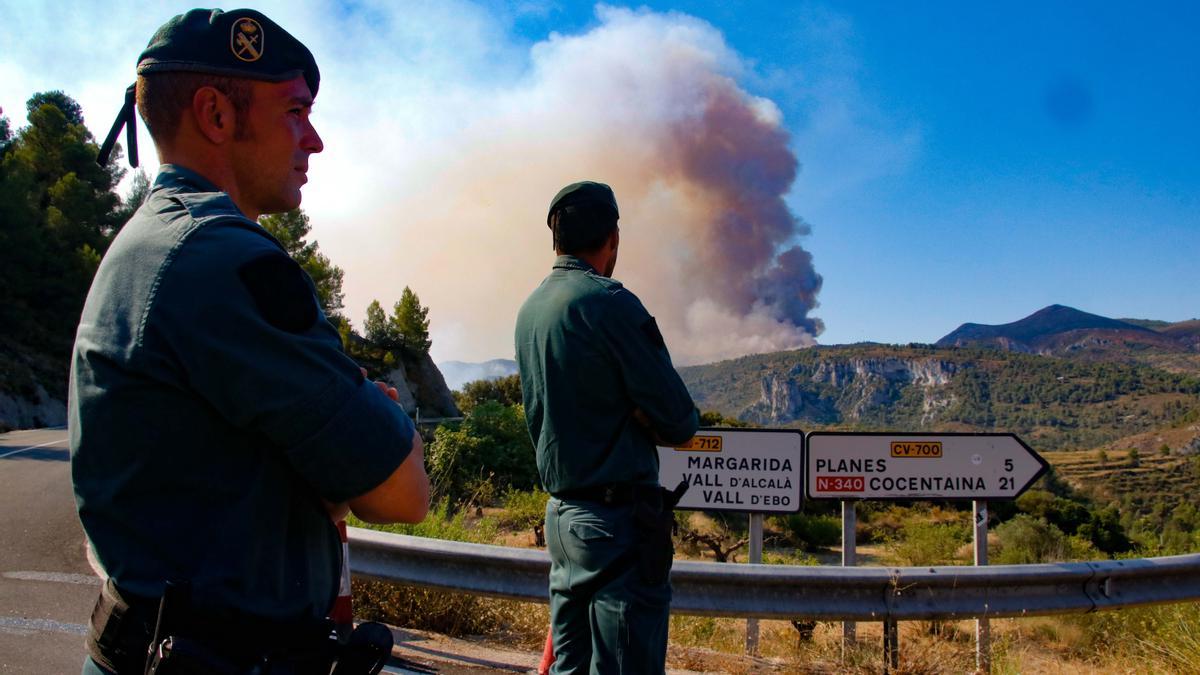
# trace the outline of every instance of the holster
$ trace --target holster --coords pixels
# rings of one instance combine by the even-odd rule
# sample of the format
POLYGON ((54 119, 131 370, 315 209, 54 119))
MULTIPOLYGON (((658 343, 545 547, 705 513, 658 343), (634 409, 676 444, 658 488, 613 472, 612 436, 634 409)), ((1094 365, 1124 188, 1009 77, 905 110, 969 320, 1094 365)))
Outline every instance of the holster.
POLYGON ((644 582, 651 585, 660 585, 668 580, 674 555, 674 549, 672 537, 674 526, 674 509, 688 488, 688 483, 683 481, 673 490, 659 487, 658 499, 636 501, 634 509, 634 515, 639 535, 637 556, 639 571, 644 582))
POLYGON ((161 599, 150 599, 122 592, 109 579, 104 585, 91 618, 87 646, 90 657, 101 666, 120 675, 327 675, 336 661, 335 675, 374 675, 380 671, 390 655, 392 644, 391 631, 377 623, 359 624, 346 645, 337 645, 329 621, 278 622, 227 612, 202 611, 192 606, 187 588, 169 584, 161 599))

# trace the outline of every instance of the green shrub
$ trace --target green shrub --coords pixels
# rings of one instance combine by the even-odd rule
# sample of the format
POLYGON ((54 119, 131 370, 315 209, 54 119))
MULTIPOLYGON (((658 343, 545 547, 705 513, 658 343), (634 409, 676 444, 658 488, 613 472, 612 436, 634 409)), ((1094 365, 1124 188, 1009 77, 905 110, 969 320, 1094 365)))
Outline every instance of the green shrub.
POLYGON ((885 543, 887 558, 894 564, 905 566, 930 566, 952 564, 959 562, 956 558, 958 550, 969 540, 969 529, 966 524, 952 523, 938 523, 923 521, 913 521, 904 526, 899 537, 893 538, 885 543))
POLYGON ((1043 519, 1026 514, 1020 514, 994 529, 1000 544, 994 554, 988 557, 993 564, 1033 564, 1065 560, 1068 549, 1067 537, 1060 529, 1043 519))
POLYGON ((365 523, 352 516, 347 519, 347 525, 380 531, 444 540, 477 543, 492 543, 496 537, 497 529, 495 520, 490 518, 481 518, 473 521, 469 519, 466 511, 450 509, 449 499, 443 498, 434 504, 424 520, 415 524, 396 523, 379 525, 365 523))
POLYGON ((544 528, 546 505, 550 494, 538 488, 529 491, 510 489, 504 494, 502 500, 503 512, 497 516, 500 526, 516 530, 528 530, 533 532, 536 546, 545 547, 544 528))
POLYGON ((1133 545, 1120 521, 1120 509, 1114 504, 1093 513, 1089 522, 1081 526, 1078 530, 1078 534, 1089 540, 1099 550, 1109 554, 1124 553, 1133 549, 1133 545))
POLYGON ((1074 534, 1085 524, 1092 520, 1092 515, 1086 506, 1080 502, 1056 496, 1048 491, 1031 489, 1016 499, 1016 506, 1020 511, 1045 520, 1054 525, 1067 534, 1074 534))
POLYGON ((435 495, 450 499, 455 507, 469 499, 484 481, 491 481, 499 488, 530 489, 538 483, 538 476, 534 452, 525 423, 522 405, 506 406, 494 401, 484 401, 471 410, 459 426, 439 426, 427 454, 427 463, 435 495))
POLYGON ((776 525, 782 532, 787 541, 809 552, 840 544, 842 531, 840 518, 832 516, 806 513, 801 512, 780 516, 775 519, 776 525))
POLYGON ((487 380, 478 380, 466 383, 460 391, 452 392, 456 404, 463 413, 467 414, 480 404, 491 401, 506 406, 522 404, 522 392, 519 374, 514 374, 502 378, 487 380))

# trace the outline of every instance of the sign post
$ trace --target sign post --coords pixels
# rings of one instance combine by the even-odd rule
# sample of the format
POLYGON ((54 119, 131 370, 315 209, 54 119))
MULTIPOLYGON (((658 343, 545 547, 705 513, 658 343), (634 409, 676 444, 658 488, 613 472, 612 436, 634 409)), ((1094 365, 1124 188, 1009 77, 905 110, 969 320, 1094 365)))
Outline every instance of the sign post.
MULTIPOLYGON (((988 547, 987 543, 988 519, 987 502, 976 500, 973 504, 973 536, 974 562, 976 566, 986 566, 988 562, 988 547)), ((988 616, 976 618, 976 657, 977 671, 983 673, 990 673, 990 626, 988 616)))
MULTIPOLYGON (((850 500, 909 500, 913 499, 970 500, 974 503, 974 548, 976 565, 987 565, 987 500, 1014 499, 1050 468, 1044 460, 1014 434, 950 434, 813 432, 806 439, 806 494, 809 499, 843 499, 843 541, 846 542, 846 503, 850 500)), ((990 667, 989 623, 987 616, 976 620, 976 661, 980 671, 987 672, 990 667)), ((885 668, 896 668, 898 633, 894 620, 884 620, 885 668)), ((852 632, 844 627, 844 645, 852 632)))
MULTIPOLYGON (((801 430, 701 428, 688 443, 677 447, 658 447, 660 463, 660 484, 670 488, 686 480, 690 487, 675 508, 686 510, 749 512, 749 564, 762 563, 763 513, 794 513, 799 511, 803 495, 803 456, 804 436, 801 430)), ((758 652, 759 620, 750 617, 747 621, 746 652, 752 654, 758 652)))
MULTIPOLYGON (((759 513, 750 513, 749 518, 749 564, 761 564, 763 552, 763 515, 759 513)), ((747 618, 746 653, 753 655, 758 654, 759 632, 759 620, 755 618, 747 618)))
MULTIPOLYGON (((856 567, 856 502, 843 499, 841 503, 842 515, 842 567, 856 567)), ((849 651, 856 640, 856 623, 852 621, 843 621, 842 658, 844 663, 849 657, 849 651)))

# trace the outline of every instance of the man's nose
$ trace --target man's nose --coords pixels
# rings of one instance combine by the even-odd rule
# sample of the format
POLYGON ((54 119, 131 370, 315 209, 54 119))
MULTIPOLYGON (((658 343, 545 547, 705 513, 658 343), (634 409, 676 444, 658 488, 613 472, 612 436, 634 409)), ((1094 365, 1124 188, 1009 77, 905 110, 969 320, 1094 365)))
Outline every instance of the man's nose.
POLYGON ((320 153, 323 149, 323 141, 310 121, 307 125, 306 133, 302 139, 302 148, 310 153, 320 153))

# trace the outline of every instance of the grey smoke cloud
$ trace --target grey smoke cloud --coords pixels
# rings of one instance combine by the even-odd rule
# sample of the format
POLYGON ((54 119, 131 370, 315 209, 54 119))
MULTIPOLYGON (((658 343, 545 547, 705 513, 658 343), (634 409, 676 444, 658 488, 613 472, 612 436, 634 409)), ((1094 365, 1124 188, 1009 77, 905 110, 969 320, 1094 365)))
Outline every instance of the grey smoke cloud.
POLYGON ((704 289, 708 295, 733 312, 760 304, 773 318, 797 326, 814 337, 823 329, 820 321, 807 315, 815 306, 822 279, 814 270, 811 255, 798 246, 786 246, 795 237, 810 234, 809 226, 791 212, 782 199, 796 177, 798 161, 788 146, 788 135, 775 119, 764 119, 730 80, 716 83, 699 118, 683 120, 673 131, 674 158, 681 179, 699 188, 711 198, 710 216, 693 221, 699 243, 695 254, 702 264, 721 273, 705 278, 704 289))
MULTIPOLYGON (((494 51, 480 50, 475 71, 458 60, 452 71, 441 62, 452 56, 428 50, 403 70, 358 65, 350 85, 333 71, 324 78, 319 114, 355 93, 371 102, 356 119, 339 118, 323 130, 328 151, 313 160, 313 186, 305 200, 323 249, 346 270, 347 305, 355 318, 373 297, 388 304, 408 284, 430 308, 435 358, 471 360, 511 356, 512 324, 521 302, 548 271, 553 258, 544 212, 553 193, 570 181, 592 179, 611 183, 621 204, 622 250, 615 276, 636 292, 659 321, 677 363, 694 363, 813 344, 822 322, 811 316, 822 281, 798 241, 810 228, 783 203, 799 168, 777 106, 746 91, 737 83, 747 68, 713 26, 689 16, 597 7, 598 26, 580 35, 553 35, 532 47, 518 76, 487 76, 513 70, 510 62, 493 69, 494 51)), ((382 50, 389 39, 385 34, 372 39, 382 50)))

